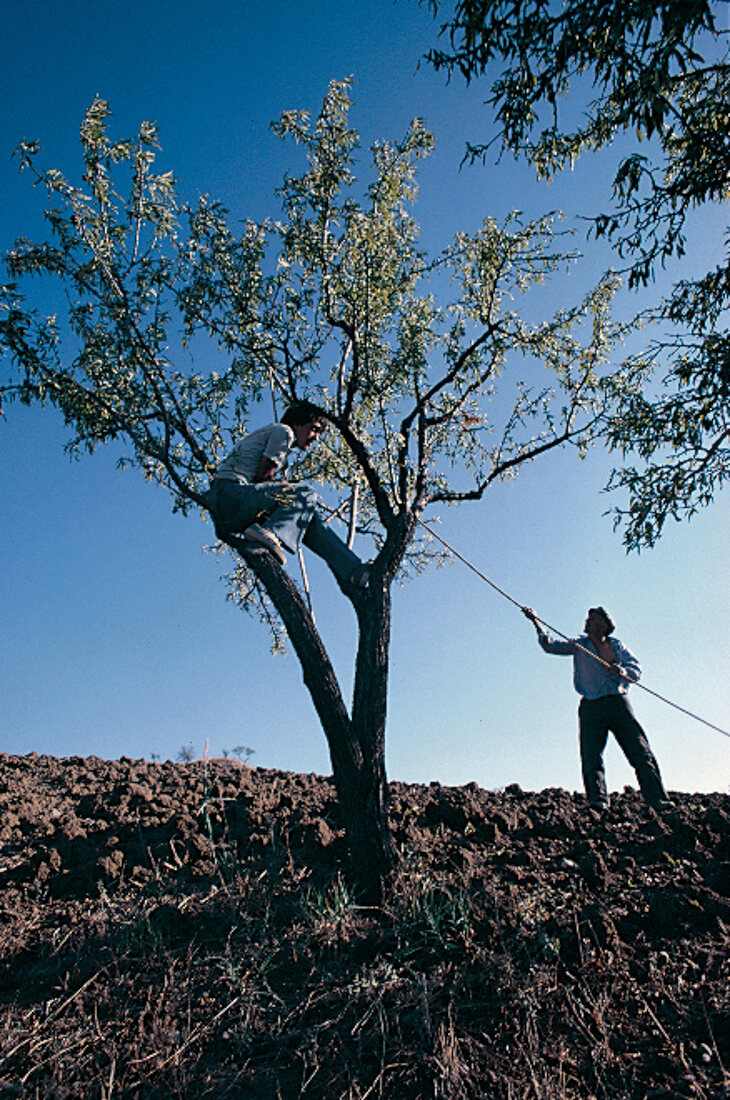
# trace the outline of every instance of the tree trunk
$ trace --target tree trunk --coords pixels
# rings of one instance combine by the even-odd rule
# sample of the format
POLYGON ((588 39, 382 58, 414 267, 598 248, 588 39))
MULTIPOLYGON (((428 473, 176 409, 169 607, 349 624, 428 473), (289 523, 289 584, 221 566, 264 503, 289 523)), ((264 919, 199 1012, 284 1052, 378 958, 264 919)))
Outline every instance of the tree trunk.
POLYGON ((352 711, 352 722, 355 738, 362 751, 363 765, 354 788, 349 795, 353 809, 353 832, 351 844, 358 852, 357 871, 360 886, 368 903, 379 903, 383 883, 397 865, 398 856, 388 822, 388 788, 385 766, 385 728, 386 724, 391 610, 389 580, 374 575, 367 591, 356 603, 359 626, 359 638, 352 711))
POLYGON ((253 549, 241 540, 229 536, 225 541, 238 551, 264 586, 282 620, 301 666, 303 678, 327 739, 339 804, 350 850, 352 876, 362 902, 378 905, 384 882, 397 864, 397 852, 389 829, 387 813, 388 802, 384 758, 384 749, 390 617, 389 583, 372 583, 369 589, 352 597, 356 607, 360 629, 352 719, 343 701, 337 678, 308 608, 293 581, 266 550, 253 549))

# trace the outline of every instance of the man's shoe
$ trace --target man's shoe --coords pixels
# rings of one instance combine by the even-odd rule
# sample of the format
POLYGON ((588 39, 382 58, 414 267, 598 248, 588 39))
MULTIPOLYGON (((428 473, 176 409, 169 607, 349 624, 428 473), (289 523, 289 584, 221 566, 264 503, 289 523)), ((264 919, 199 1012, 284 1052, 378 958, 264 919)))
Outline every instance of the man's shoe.
POLYGON ((287 557, 282 545, 277 537, 273 532, 258 524, 252 524, 243 533, 245 539, 270 551, 281 565, 285 565, 287 561, 287 557))

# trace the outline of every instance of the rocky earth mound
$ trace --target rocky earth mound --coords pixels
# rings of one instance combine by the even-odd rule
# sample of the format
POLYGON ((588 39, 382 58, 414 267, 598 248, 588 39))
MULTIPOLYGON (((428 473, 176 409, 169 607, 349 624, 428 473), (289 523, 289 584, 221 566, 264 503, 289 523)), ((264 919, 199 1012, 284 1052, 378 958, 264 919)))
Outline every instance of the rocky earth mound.
POLYGON ((182 764, 0 756, 0 1098, 209 1098, 359 1100, 585 1100, 716 1097, 729 1096, 730 1012, 728 949, 730 910, 729 795, 674 794, 675 806, 657 815, 627 789, 601 817, 565 790, 525 792, 392 784, 392 828, 404 860, 381 908, 360 908, 348 888, 341 814, 328 779, 255 769, 227 759, 182 764))

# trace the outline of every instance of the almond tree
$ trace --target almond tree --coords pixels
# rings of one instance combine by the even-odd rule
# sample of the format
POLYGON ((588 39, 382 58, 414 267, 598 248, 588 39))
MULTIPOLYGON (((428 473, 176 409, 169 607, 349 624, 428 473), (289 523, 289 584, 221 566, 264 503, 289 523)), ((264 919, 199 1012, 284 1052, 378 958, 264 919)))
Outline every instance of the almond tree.
POLYGON ((282 218, 232 232, 224 208, 205 197, 193 206, 178 203, 171 174, 155 174, 156 129, 145 122, 134 140, 110 141, 107 103, 95 100, 82 124, 83 187, 74 186, 55 171, 39 171, 37 144, 20 146, 22 165, 47 189, 51 239, 44 244, 18 241, 7 260, 11 278, 0 299, 0 340, 5 366, 1 392, 7 401, 52 403, 60 410, 70 431, 69 449, 92 452, 106 442, 121 448, 122 460, 169 489, 175 510, 205 510, 208 479, 217 462, 248 427, 272 388, 281 404, 305 398, 315 403, 330 426, 325 439, 302 463, 301 475, 318 482, 334 516, 340 515, 359 485, 358 532, 373 545, 372 581, 364 591, 343 590, 358 624, 353 698, 347 703, 304 597, 293 579, 268 552, 229 536, 235 597, 267 622, 279 641, 285 633, 301 664, 302 674, 327 740, 355 876, 367 898, 376 899, 397 858, 388 826, 384 752, 392 583, 404 570, 421 568, 436 551, 422 523, 440 506, 481 500, 488 488, 537 457, 565 444, 586 448, 625 381, 607 369, 607 355, 619 334, 608 313, 615 283, 606 279, 577 304, 535 324, 520 317, 512 304, 570 260, 550 217, 523 223, 516 215, 501 227, 488 217, 475 233, 464 233, 432 260, 420 248, 411 208, 416 195, 415 166, 432 149, 432 136, 415 120, 402 140, 374 145, 367 188, 353 174, 359 139, 348 123, 348 83, 332 83, 317 119, 287 111, 274 130, 302 148, 303 174, 288 176, 280 191, 282 218), (69 304, 67 317, 44 316, 25 302, 20 286, 32 276, 56 277, 69 304), (187 364, 185 346, 208 339, 213 340, 206 371, 187 364))

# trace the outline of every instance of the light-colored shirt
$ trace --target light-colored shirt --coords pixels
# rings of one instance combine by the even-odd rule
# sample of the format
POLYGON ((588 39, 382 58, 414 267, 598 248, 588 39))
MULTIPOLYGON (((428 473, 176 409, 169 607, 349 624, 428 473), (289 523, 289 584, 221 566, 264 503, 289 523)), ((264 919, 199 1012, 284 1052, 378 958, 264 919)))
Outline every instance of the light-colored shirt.
POLYGON ((601 661, 595 647, 587 635, 582 635, 577 638, 563 641, 554 639, 541 629, 538 633, 538 641, 543 650, 548 653, 573 656, 573 680, 575 689, 585 699, 595 699, 612 694, 627 694, 631 682, 638 682, 641 674, 641 667, 638 660, 617 638, 609 637, 608 641, 612 647, 616 664, 620 666, 623 674, 620 679, 610 674, 601 661))
POLYGON ((286 468, 288 457, 295 440, 295 434, 289 426, 278 423, 273 423, 249 433, 240 440, 229 454, 217 467, 215 477, 219 479, 236 481, 242 484, 249 484, 255 481, 262 459, 266 458, 273 463, 277 474, 281 474, 286 468))

